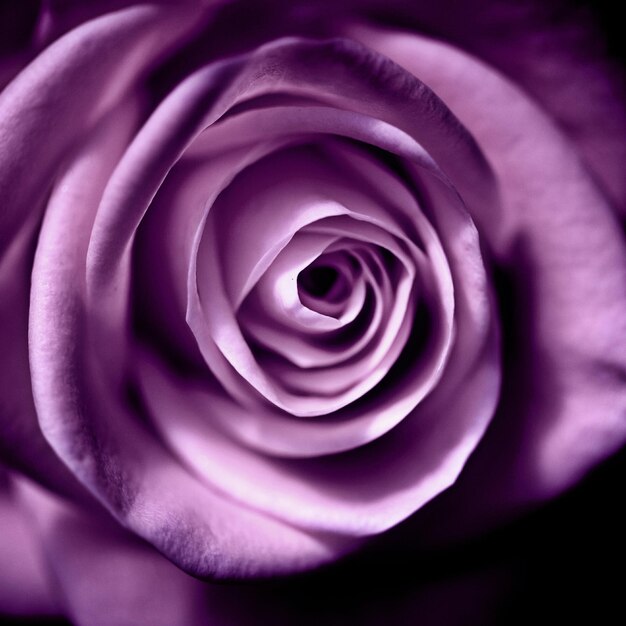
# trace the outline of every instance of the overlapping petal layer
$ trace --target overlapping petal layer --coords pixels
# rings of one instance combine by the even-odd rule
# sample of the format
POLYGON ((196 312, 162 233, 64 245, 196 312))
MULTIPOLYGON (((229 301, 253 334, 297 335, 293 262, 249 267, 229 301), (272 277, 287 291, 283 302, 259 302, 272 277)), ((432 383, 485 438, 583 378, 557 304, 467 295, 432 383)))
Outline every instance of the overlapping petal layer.
MULTIPOLYGON (((70 158, 76 144, 81 142, 85 134, 98 125, 126 98, 133 100, 136 108, 141 95, 131 87, 184 37, 203 24, 200 8, 187 4, 174 11, 164 6, 141 5, 110 13, 86 23, 51 45, 13 80, 0 94, 0 203, 2 207, 0 219, 0 302, 0 340, 11 367, 0 367, 0 385, 2 389, 0 430, 3 458, 23 472, 55 490, 78 497, 80 490, 41 435, 33 402, 27 353, 30 276, 38 231, 49 194, 58 173, 59 164, 70 158)), ((115 134, 128 133, 126 115, 121 116, 119 129, 112 129, 115 134)), ((138 123, 139 114, 136 110, 134 124, 138 123)))
MULTIPOLYGON (((487 213, 496 199, 490 172, 471 138, 431 91, 401 68, 355 44, 343 41, 309 42, 293 38, 201 70, 185 81, 159 106, 116 163, 106 160, 123 146, 123 134, 97 132, 59 182, 50 201, 37 250, 31 308, 31 357, 35 395, 45 436, 74 473, 124 523, 191 573, 220 577, 276 574, 312 567, 352 548, 355 537, 382 531, 406 517, 453 482, 485 430, 495 406, 499 387, 498 336, 478 235, 468 211, 487 213), (78 200, 83 208, 69 244, 64 238, 78 200), (82 190, 87 175, 102 182, 82 190)), ((132 106, 115 112, 132 120, 132 106)))
MULTIPOLYGON (((605 193, 599 180, 592 176, 566 134, 524 93, 498 72, 451 46, 425 38, 382 30, 355 30, 351 32, 418 75, 438 92, 476 137, 497 174, 502 194, 502 211, 497 221, 480 214, 474 215, 482 236, 505 275, 509 291, 504 294, 515 310, 511 312, 508 349, 510 362, 501 412, 482 445, 483 451, 467 469, 462 493, 471 498, 471 508, 463 498, 455 505, 473 513, 466 518, 465 532, 510 512, 512 507, 551 497, 579 479, 588 469, 624 444, 626 431, 623 378, 626 351, 624 325, 626 305, 625 254, 610 185, 605 193), (473 488, 484 480, 485 467, 500 467, 499 479, 488 492, 473 488)), ((586 94, 570 114, 583 114, 585 102, 593 94, 586 94)), ((445 534, 452 526, 442 525, 433 532, 445 534)), ((602 84, 602 77, 590 71, 590 77, 602 84)), ((614 105, 610 98, 600 109, 614 105)), ((598 114, 591 107, 586 114, 598 114)), ((619 116, 610 122, 620 124, 619 116)))

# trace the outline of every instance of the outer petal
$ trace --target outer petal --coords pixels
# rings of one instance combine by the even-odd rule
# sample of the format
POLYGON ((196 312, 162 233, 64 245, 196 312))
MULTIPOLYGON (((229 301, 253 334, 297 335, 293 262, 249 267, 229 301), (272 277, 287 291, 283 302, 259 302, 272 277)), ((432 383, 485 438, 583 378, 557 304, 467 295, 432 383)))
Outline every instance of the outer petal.
POLYGON ((511 301, 513 310, 503 309, 510 358, 503 379, 507 381, 499 414, 457 491, 472 499, 465 511, 465 526, 469 529, 475 517, 494 516, 528 501, 551 497, 581 477, 590 468, 626 443, 626 255, 622 234, 611 207, 563 134, 527 96, 492 69, 445 44, 392 32, 365 30, 358 35, 423 78, 436 89, 477 138, 498 175, 502 186, 504 213, 498 220, 475 214, 482 232, 503 269, 503 306, 511 301), (486 468, 498 467, 498 477, 489 490, 471 488, 478 482, 483 485, 486 468))
POLYGON ((34 531, 31 522, 17 497, 9 474, 0 469, 0 544, 0 615, 50 616, 59 613, 60 609, 44 558, 41 540, 34 531))
POLYGON ((78 138, 123 96, 127 95, 133 82, 186 31, 192 29, 199 12, 186 10, 175 12, 159 6, 139 5, 97 19, 82 25, 49 47, 0 94, 0 135, 2 175, 0 179, 0 196, 3 208, 0 224, 0 242, 5 243, 13 237, 16 229, 25 218, 35 219, 37 214, 32 210, 49 191, 51 179, 59 161, 78 138))
POLYGON ((0 91, 29 60, 32 53, 31 44, 37 28, 38 4, 37 0, 25 0, 21 2, 7 2, 0 4, 0 91))
POLYGON ((69 154, 73 147, 131 88, 132 83, 185 32, 193 27, 198 11, 181 10, 172 18, 172 12, 164 7, 141 5, 86 23, 48 48, 0 94, 0 251, 0 340, 11 367, 0 368, 0 386, 2 393, 0 404, 0 451, 5 459, 46 484, 62 490, 76 492, 71 480, 40 437, 33 408, 27 360, 26 320, 30 272, 35 233, 59 164, 69 154))
MULTIPOLYGON (((305 7, 291 2, 292 11, 285 11, 281 0, 260 0, 256 11, 274 10, 280 16, 272 26, 279 34, 345 35, 345 26, 358 19, 369 20, 372 25, 393 25, 405 33, 424 33, 457 46, 501 71, 530 94, 538 102, 570 140, 622 214, 626 211, 626 147, 622 140, 626 132, 626 94, 624 88, 623 67, 611 60, 606 34, 598 25, 598 16, 619 22, 619 15, 610 3, 572 0, 500 0, 496 2, 481 0, 442 0, 435 2, 419 0, 343 0, 340 4, 331 0, 308 0, 305 7)), ((231 47, 264 34, 251 28, 234 41, 220 43, 231 47)), ((616 23, 610 33, 618 47, 622 40, 616 23)), ((224 20, 220 27, 225 31, 234 26, 232 21, 224 20)), ((253 13, 254 7, 246 6, 245 13, 253 13)), ((233 13, 232 19, 241 19, 240 15, 233 13)))
POLYGON ((565 0, 540 1, 520 3, 516 2, 485 3, 478 1, 479 9, 468 15, 470 22, 459 28, 460 22, 442 20, 439 31, 445 40, 453 41, 498 69, 529 93, 536 100, 575 147, 599 184, 622 214, 626 216, 626 142, 622 141, 626 133, 626 93, 624 88, 623 69, 609 59, 606 48, 606 34, 597 27, 594 3, 565 0))
POLYGON ((84 333, 85 259, 88 237, 103 188, 132 127, 133 108, 121 106, 89 138, 58 183, 49 203, 41 233, 33 276, 30 336, 34 391, 39 418, 46 436, 80 479, 113 509, 116 515, 139 534, 155 544, 182 567, 198 575, 228 576, 267 575, 311 567, 340 554, 351 544, 304 532, 238 506, 202 485, 166 454, 142 425, 138 424, 125 396, 114 386, 106 387, 98 368, 102 363, 83 362, 83 355, 87 350, 84 333), (67 231, 74 235, 69 241, 67 231))
POLYGON ((30 522, 45 548, 46 570, 50 572, 63 603, 64 614, 77 626, 129 626, 148 624, 156 626, 199 626, 210 623, 210 609, 207 605, 205 585, 177 568, 151 547, 126 532, 103 511, 93 515, 69 504, 22 478, 18 483, 18 493, 22 508, 30 514, 30 522))
POLYGON ((83 491, 74 478, 50 448, 39 428, 32 397, 27 345, 29 296, 28 290, 32 265, 35 233, 30 228, 24 230, 7 251, 0 266, 0 340, 6 361, 0 367, 0 456, 3 462, 35 478, 50 488, 75 496, 81 496, 83 491))

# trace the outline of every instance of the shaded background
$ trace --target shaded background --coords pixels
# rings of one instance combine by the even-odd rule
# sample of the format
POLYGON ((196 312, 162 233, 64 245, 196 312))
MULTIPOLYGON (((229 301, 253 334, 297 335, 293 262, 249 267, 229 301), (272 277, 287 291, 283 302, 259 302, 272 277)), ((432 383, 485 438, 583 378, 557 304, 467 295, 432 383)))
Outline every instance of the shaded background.
MULTIPOLYGON (((322 624, 330 626, 368 624, 440 626, 505 626, 578 623, 594 625, 626 624, 626 543, 623 535, 626 528, 626 507, 624 503, 626 471, 626 449, 588 475, 576 488, 545 506, 498 530, 450 549, 421 554, 414 562, 412 571, 400 571, 389 558, 374 550, 353 557, 324 571, 285 582, 244 587, 221 587, 223 600, 215 608, 223 624, 272 624, 276 618, 287 623, 308 626, 322 624)), ((572 4, 590 8, 604 30, 610 55, 625 64, 626 50, 619 4, 608 0, 593 2, 573 0, 572 4)), ((42 624, 68 626, 65 620, 0 619, 0 623, 9 626, 42 624)), ((0 2, 0 20, 11 3, 0 2)))

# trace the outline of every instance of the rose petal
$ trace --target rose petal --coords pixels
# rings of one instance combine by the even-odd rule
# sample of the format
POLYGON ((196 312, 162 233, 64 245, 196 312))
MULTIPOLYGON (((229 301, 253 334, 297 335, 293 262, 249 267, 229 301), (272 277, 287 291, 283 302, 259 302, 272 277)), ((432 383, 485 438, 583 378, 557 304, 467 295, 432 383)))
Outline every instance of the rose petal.
MULTIPOLYGON (((349 104, 354 111, 365 115, 381 109, 367 104, 382 99, 390 122, 415 135, 432 154, 447 175, 452 177, 468 203, 491 201, 493 195, 492 181, 486 165, 472 140, 426 87, 417 81, 401 86, 392 84, 400 69, 378 57, 372 59, 366 49, 346 41, 315 43, 286 40, 265 46, 249 57, 236 58, 201 70, 188 79, 166 99, 139 134, 119 167, 98 217, 90 247, 89 281, 93 289, 103 289, 120 265, 128 262, 128 254, 122 254, 156 190, 180 154, 202 128, 217 120, 228 107, 248 97, 285 88, 290 81, 293 92, 312 92, 334 104, 349 104), (347 84, 343 75, 347 66, 361 60, 370 72, 365 80, 356 73, 347 84), (410 104, 415 110, 400 117, 396 114, 395 100, 410 104), (278 83, 269 70, 277 66, 284 68, 285 74, 278 83), (299 70, 302 64, 307 64, 307 85, 301 85, 299 70), (372 75, 387 88, 374 90, 372 75), (133 185, 139 172, 144 173, 142 186, 133 185), (335 69, 335 75, 329 75, 328 67, 335 69), (123 191, 123 202, 118 201, 123 191)), ((407 74, 399 73, 404 80, 407 74)))
POLYGON ((203 583, 185 574, 152 548, 131 535, 120 527, 102 511, 95 515, 70 505, 31 483, 20 479, 18 492, 22 505, 30 514, 31 522, 45 546, 46 565, 63 600, 65 616, 71 619, 73 623, 91 626, 142 623, 166 626, 184 626, 203 623, 210 609, 206 604, 206 589, 203 583))
MULTIPOLYGON (((364 349, 382 324, 383 313, 391 299, 382 295, 381 289, 364 260, 359 258, 364 255, 356 249, 353 254, 355 263, 359 262, 360 279, 355 285, 351 294, 352 306, 346 313, 337 318, 339 330, 356 325, 363 326, 361 334, 354 337, 351 331, 348 342, 340 342, 337 333, 326 334, 312 333, 308 335, 288 332, 287 328, 274 322, 272 318, 265 319, 265 310, 255 297, 256 291, 246 300, 244 308, 237 315, 245 331, 266 348, 288 360, 300 368, 325 367, 335 365, 353 357, 364 349), (368 306, 373 299, 373 305, 368 306)), ((391 291, 391 287, 385 277, 384 282, 385 292, 391 291)), ((343 252, 347 243, 343 241, 343 252)))
POLYGON ((0 387, 3 391, 0 400, 0 455, 4 463, 32 477, 49 488, 74 498, 81 498, 85 495, 81 487, 55 454, 41 433, 32 397, 30 372, 27 347, 29 298, 27 291, 32 263, 34 245, 32 227, 24 230, 5 253, 0 268, 0 291, 4 306, 0 307, 0 342, 7 358, 11 358, 11 366, 0 367, 0 387))
POLYGON ((0 487, 0 611, 2 615, 49 616, 59 614, 59 608, 43 556, 43 548, 40 537, 36 534, 15 493, 8 476, 3 473, 0 477, 3 483, 0 487))
POLYGON ((32 402, 27 364, 27 333, 26 324, 30 266, 32 262, 33 230, 37 227, 58 167, 78 138, 115 106, 116 102, 127 93, 132 82, 154 62, 155 56, 166 51, 193 23, 197 10, 180 12, 174 19, 166 8, 141 6, 114 13, 83 25, 48 48, 0 94, 0 202, 3 207, 0 229, 3 254, 0 267, 0 287, 2 344, 14 366, 2 368, 0 384, 5 390, 0 425, 4 458, 52 488, 76 495, 80 492, 38 433, 32 402))
MULTIPOLYGON (((226 151, 207 162, 183 158, 173 167, 159 189, 137 231, 133 249, 133 272, 135 276, 132 286, 132 293, 136 332, 140 334, 142 340, 149 342, 155 338, 160 350, 174 356, 175 361, 196 372, 207 369, 205 362, 199 351, 196 340, 185 320, 187 301, 187 277, 193 253, 193 238, 205 209, 242 169, 261 158, 268 152, 280 147, 281 143, 267 142, 260 145, 249 146, 239 150, 226 151)), ((121 306, 121 313, 125 316, 126 310, 121 306)))
MULTIPOLYGON (((261 456, 235 443, 211 426, 203 413, 207 390, 189 388, 181 395, 182 380, 174 380, 156 364, 148 365, 148 359, 144 359, 142 373, 146 401, 164 439, 178 453, 180 461, 188 465, 210 484, 234 498, 280 518, 316 531, 339 532, 351 535, 365 535, 380 532, 398 523, 452 483, 465 463, 466 458, 482 435, 493 411, 499 383, 498 369, 494 365, 492 352, 496 346, 493 342, 486 348, 490 355, 481 355, 459 383, 458 373, 444 382, 440 396, 422 402, 419 412, 364 450, 322 459, 287 461, 261 456), (442 398, 447 402, 442 413, 442 398)), ((237 413, 230 412, 231 419, 237 419, 237 413)))
MULTIPOLYGON (((199 252, 202 256, 199 260, 200 270, 206 277, 199 277, 198 295, 192 287, 188 318, 207 360, 221 380, 224 370, 214 368, 213 341, 229 362, 241 375, 243 379, 274 404, 296 415, 319 415, 339 409, 360 396, 378 382, 395 360, 393 352, 388 354, 387 365, 337 398, 303 397, 288 393, 276 386, 266 370, 257 361, 243 335, 221 284, 222 279, 216 254, 217 246, 209 241, 201 246, 199 252), (211 303, 204 308, 202 302, 211 303)), ((317 196, 324 191, 324 187, 319 175, 308 178, 315 162, 309 158, 306 178, 288 176, 288 183, 284 184, 286 201, 282 206, 293 207, 293 184, 306 195, 307 186, 314 182, 317 196)), ((286 283, 293 285, 290 305, 285 303, 281 314, 286 322, 296 309, 312 324, 312 317, 319 317, 301 306, 297 295, 295 276, 305 265, 290 268, 289 257, 282 254, 277 260, 286 261, 289 269, 293 274, 292 281, 285 273, 286 283)), ((360 220, 356 225, 347 227, 344 232, 357 233, 365 228, 365 215, 355 213, 347 208, 328 201, 313 200, 311 206, 330 210, 333 206, 337 206, 336 212, 349 212, 360 220)), ((279 266, 275 263, 260 282, 260 287, 267 284, 267 289, 261 288, 261 301, 265 300, 266 304, 278 301, 276 287, 266 282, 272 274, 273 269, 279 266), (266 290, 268 295, 262 298, 266 290)), ((412 287, 410 280, 400 287, 400 293, 395 311, 408 321, 406 315, 409 291, 412 287)), ((387 354, 390 343, 399 330, 398 324, 389 323, 381 347, 381 356, 387 354)), ((281 206, 281 202, 271 193, 266 201, 261 194, 255 194, 254 207, 272 207, 281 206)), ((366 241, 379 241, 385 245, 384 232, 375 236, 371 232, 361 237, 366 241)), ((397 357, 405 342, 400 338, 393 346, 397 357)), ((334 328, 338 323, 333 318, 323 318, 319 321, 327 327, 330 322, 334 328)), ((236 204, 240 212, 245 213, 246 205, 239 200, 236 204)), ((324 217, 325 213, 313 212, 309 219, 324 217)), ((445 316, 448 320, 448 332, 451 312, 449 306, 445 316)), ((298 167, 298 159, 291 156, 289 161, 298 167)), ((445 358, 445 337, 441 351, 445 358)), ((414 264, 405 260, 405 266, 410 268, 414 264)), ((297 205, 292 213, 299 214, 297 205)), ((395 252, 404 258, 404 252, 395 252)), ((405 338, 409 328, 405 325, 405 338)), ((215 235, 208 224, 209 232, 215 235)), ((379 358, 375 352, 372 358, 379 358)), ((284 162, 280 169, 286 168, 284 162)), ((359 207, 364 208, 361 201, 359 207)))
POLYGON ((41 426, 49 442, 81 481, 110 507, 125 524, 155 545, 182 567, 198 575, 226 577, 258 576, 313 567, 342 553, 350 545, 344 541, 335 541, 305 533, 245 509, 214 493, 191 477, 139 426, 120 391, 94 369, 105 364, 85 360, 84 315, 84 274, 87 238, 104 185, 133 127, 133 107, 114 111, 108 120, 84 145, 58 184, 48 206, 35 261, 31 307, 31 361, 34 392, 41 426), (78 424, 86 416, 90 422, 84 429, 78 424), (75 237, 67 240, 68 222, 75 237), (83 211, 71 211, 77 203, 83 211))
MULTIPOLYGON (((275 510, 281 521, 236 503, 214 491, 206 482, 197 481, 137 422, 121 387, 115 386, 123 377, 127 295, 132 237, 153 196, 179 154, 203 126, 221 115, 231 103, 277 87, 274 76, 267 75, 265 86, 259 76, 279 63, 296 86, 301 67, 315 65, 310 90, 326 89, 325 97, 337 104, 345 100, 345 70, 361 61, 369 70, 348 82, 349 103, 364 115, 381 109, 368 104, 384 93, 384 112, 402 102, 414 108, 409 130, 424 139, 446 165, 447 173, 467 191, 469 203, 491 195, 489 175, 473 143, 423 85, 402 83, 408 76, 363 50, 345 43, 316 44, 288 41, 261 49, 235 81, 242 60, 229 61, 191 77, 157 110, 124 155, 103 193, 87 254, 87 299, 90 337, 95 339, 98 361, 85 358, 86 345, 57 331, 61 328, 81 328, 82 281, 64 277, 83 270, 85 259, 64 252, 68 247, 54 245, 66 216, 62 201, 57 212, 51 204, 42 233, 36 260, 37 287, 33 293, 31 357, 40 419, 49 440, 71 469, 123 522, 191 573, 221 577, 271 574, 313 567, 349 549, 352 542, 321 535, 311 529, 341 530, 352 534, 375 533, 396 523, 452 483, 486 425, 497 379, 491 351, 472 371, 465 393, 472 395, 480 384, 479 406, 456 404, 443 421, 428 412, 410 422, 419 431, 406 438, 422 448, 397 455, 396 438, 378 446, 379 454, 373 461, 365 454, 357 464, 358 472, 344 470, 344 485, 334 484, 335 463, 299 462, 288 470, 301 475, 291 494, 288 489, 275 510), (322 490, 315 502, 338 504, 339 512, 334 520, 307 506, 300 513, 290 507, 300 504, 296 494, 310 494, 313 480, 322 490), (382 473, 374 472, 367 484, 354 480, 378 466, 389 468, 382 473), (332 82, 320 66, 331 59, 337 71, 332 82), (357 497, 364 516, 360 521, 348 501, 357 497), (220 97, 212 111, 207 102, 218 87, 220 97), (62 362, 48 358, 47 345, 55 355, 68 355, 62 362), (391 92, 371 81, 372 72, 391 92), (65 398, 75 404, 62 407, 58 400, 65 398), (290 521, 307 526, 307 531, 293 527, 290 521), (235 80, 224 92, 224 81, 235 80), (411 460, 411 472, 405 472, 407 460, 411 460), (403 482, 413 480, 410 490, 403 482)), ((258 470, 284 484, 290 474, 280 471, 275 475, 268 462, 258 470)), ((96 206, 89 203, 85 212, 92 216, 96 206)), ((460 373, 448 383, 452 391, 460 373)), ((468 396, 453 396, 462 403, 468 396)), ((259 499, 268 495, 257 489, 259 499)), ((239 479, 234 473, 224 479, 239 479)), ((222 454, 231 453, 224 445, 222 454)))
MULTIPOLYGON (((500 262, 504 265, 519 308, 513 320, 515 335, 524 339, 511 345, 517 363, 505 379, 509 381, 500 415, 466 476, 465 493, 471 493, 473 522, 500 515, 518 505, 553 496, 582 476, 589 468, 619 448, 626 439, 626 409, 624 402, 626 267, 623 239, 612 211, 566 138, 546 115, 526 95, 493 70, 449 46, 423 38, 385 32, 362 31, 369 44, 380 49, 432 84, 478 139, 501 180, 505 213, 498 222, 474 215, 500 262), (481 482, 485 464, 498 468, 499 480, 488 490, 473 491, 470 485, 481 482)), ((469 515, 465 520, 467 531, 472 525, 469 515)))
POLYGON ((4 207, 0 235, 3 244, 9 240, 25 217, 33 218, 33 211, 22 208, 37 206, 48 191, 50 182, 60 158, 85 131, 123 96, 127 94, 132 83, 154 60, 156 54, 162 53, 186 31, 197 17, 196 11, 173 12, 162 6, 138 6, 113 13, 84 24, 49 47, 0 94, 0 142, 2 146, 2 177, 0 181, 0 195, 4 207), (71 98, 62 97, 67 92, 73 93, 71 98), (94 64, 100 69, 97 73, 93 71, 94 64), (49 125, 49 119, 55 119, 55 124, 49 125), (24 148, 36 146, 36 150, 24 148))

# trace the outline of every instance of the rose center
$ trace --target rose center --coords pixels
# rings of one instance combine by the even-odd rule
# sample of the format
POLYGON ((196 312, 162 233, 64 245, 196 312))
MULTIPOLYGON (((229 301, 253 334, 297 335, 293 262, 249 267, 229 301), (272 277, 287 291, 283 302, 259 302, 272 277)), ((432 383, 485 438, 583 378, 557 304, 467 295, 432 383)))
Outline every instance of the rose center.
POLYGON ((310 266, 302 271, 298 276, 298 288, 300 292, 304 291, 307 294, 316 298, 323 298, 328 295, 337 285, 339 278, 339 272, 335 268, 327 266, 310 266))

